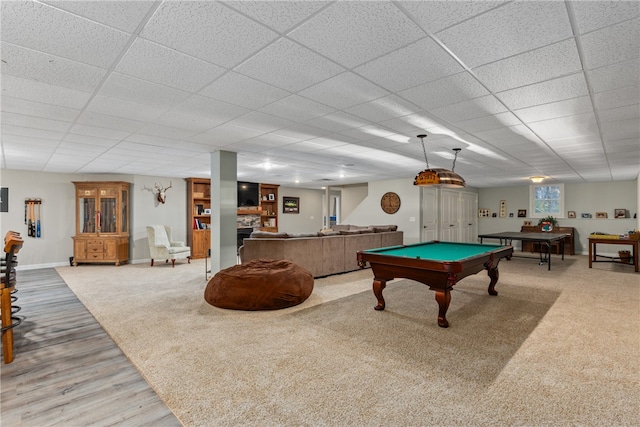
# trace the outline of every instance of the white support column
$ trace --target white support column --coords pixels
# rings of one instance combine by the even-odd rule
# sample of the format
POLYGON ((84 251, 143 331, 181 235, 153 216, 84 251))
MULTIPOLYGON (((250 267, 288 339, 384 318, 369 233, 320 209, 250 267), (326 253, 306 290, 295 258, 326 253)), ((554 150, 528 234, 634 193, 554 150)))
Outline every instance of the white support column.
POLYGON ((214 274, 223 269, 237 264, 237 156, 235 152, 217 151, 211 153, 211 206, 212 210, 211 223, 211 273, 214 274))

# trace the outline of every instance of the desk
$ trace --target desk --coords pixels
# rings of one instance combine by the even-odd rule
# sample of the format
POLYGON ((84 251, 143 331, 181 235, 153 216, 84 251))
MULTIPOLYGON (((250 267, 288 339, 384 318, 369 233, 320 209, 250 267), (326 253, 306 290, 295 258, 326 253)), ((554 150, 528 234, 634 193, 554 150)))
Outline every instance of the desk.
POLYGON ((564 245, 566 234, 564 233, 538 232, 503 232, 499 233, 478 235, 482 244, 484 238, 499 239, 501 244, 510 244, 514 240, 519 240, 525 242, 538 242, 542 247, 543 242, 546 246, 546 253, 543 259, 543 250, 540 251, 540 265, 546 262, 548 265, 548 271, 551 267, 551 250, 552 242, 556 241, 559 242, 561 248, 562 260, 564 260, 564 245))
POLYGON ((589 268, 592 268, 592 262, 620 262, 602 255, 597 255, 596 248, 597 243, 605 244, 622 245, 630 245, 632 248, 631 256, 634 261, 635 272, 639 271, 638 253, 639 245, 639 241, 626 238, 627 239, 617 239, 595 238, 589 237, 589 268), (598 256, 600 257, 609 258, 609 260, 596 260, 598 256))
POLYGON ((499 277, 498 267, 499 259, 513 255, 513 250, 512 246, 489 245, 449 242, 432 241, 415 244, 365 250, 357 252, 358 265, 363 269, 368 261, 374 273, 373 290, 378 302, 374 310, 384 310, 386 304, 381 291, 386 287, 386 282, 398 278, 405 278, 417 281, 426 285, 435 292, 435 298, 439 306, 438 325, 445 328, 449 325, 446 316, 451 297, 450 291, 458 281, 467 276, 486 270, 491 280, 488 289, 488 293, 495 296, 498 292, 494 289, 499 277))

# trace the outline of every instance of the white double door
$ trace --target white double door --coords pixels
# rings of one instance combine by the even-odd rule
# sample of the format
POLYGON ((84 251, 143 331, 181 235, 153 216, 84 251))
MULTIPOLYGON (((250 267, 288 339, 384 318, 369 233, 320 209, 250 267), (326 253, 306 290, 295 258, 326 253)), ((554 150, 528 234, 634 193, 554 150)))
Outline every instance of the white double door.
POLYGON ((421 237, 422 241, 438 240, 443 241, 466 242, 477 242, 477 194, 458 190, 430 188, 423 188, 422 207, 421 213, 422 217, 422 230, 421 237))

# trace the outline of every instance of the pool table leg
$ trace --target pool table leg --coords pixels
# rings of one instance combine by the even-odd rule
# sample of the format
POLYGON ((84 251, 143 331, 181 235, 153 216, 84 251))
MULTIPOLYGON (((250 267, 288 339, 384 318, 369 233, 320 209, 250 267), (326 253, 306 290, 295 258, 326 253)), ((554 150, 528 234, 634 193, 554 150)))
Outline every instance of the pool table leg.
POLYGON ((499 277, 499 273, 497 264, 494 268, 489 262, 486 266, 488 274, 491 280, 490 283, 488 287, 488 291, 489 295, 495 296, 499 293, 495 290, 495 286, 498 281, 499 277))
POLYGON ((376 310, 385 310, 385 301, 382 294, 383 289, 386 287, 386 280, 382 280, 374 278, 373 285, 373 291, 378 301, 377 305, 373 308, 376 310))
POLYGON ((435 292, 435 298, 439 306, 438 322, 438 326, 445 328, 449 327, 449 324, 445 316, 450 304, 451 296, 449 289, 444 290, 440 289, 433 289, 435 292))

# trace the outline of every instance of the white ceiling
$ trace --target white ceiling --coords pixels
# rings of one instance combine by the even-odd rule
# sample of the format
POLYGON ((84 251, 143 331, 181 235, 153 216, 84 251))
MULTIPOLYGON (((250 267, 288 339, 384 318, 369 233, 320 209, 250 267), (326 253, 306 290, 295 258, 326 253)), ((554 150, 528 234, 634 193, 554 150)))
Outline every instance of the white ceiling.
POLYGON ((1 1, 1 86, 1 168, 68 173, 114 173, 177 177, 209 177, 210 151, 224 150, 238 153, 238 179, 312 188, 411 177, 427 166, 417 134, 429 134, 425 141, 430 166, 452 168, 453 148, 462 147, 455 169, 473 187, 494 187, 526 184, 528 176, 545 175, 554 183, 636 180, 640 169, 640 2, 636 1, 241 1, 1 1))

